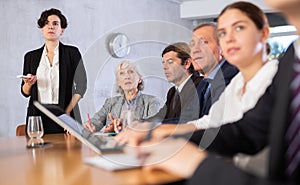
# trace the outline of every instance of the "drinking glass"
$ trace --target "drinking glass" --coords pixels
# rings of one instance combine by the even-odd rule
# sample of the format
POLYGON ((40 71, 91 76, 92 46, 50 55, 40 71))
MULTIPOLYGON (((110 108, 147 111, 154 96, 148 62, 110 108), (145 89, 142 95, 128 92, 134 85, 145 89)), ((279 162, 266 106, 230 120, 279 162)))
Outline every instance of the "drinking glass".
POLYGON ((41 116, 29 116, 28 119, 27 133, 30 138, 41 138, 44 134, 43 124, 42 121, 41 116))
POLYGON ((133 120, 133 116, 134 116, 132 111, 130 110, 124 110, 124 112, 123 110, 121 114, 122 126, 122 130, 125 130, 127 126, 130 126, 132 124, 133 120))
POLYGON ((27 148, 31 148, 40 147, 44 145, 44 140, 41 138, 30 138, 27 142, 27 148))

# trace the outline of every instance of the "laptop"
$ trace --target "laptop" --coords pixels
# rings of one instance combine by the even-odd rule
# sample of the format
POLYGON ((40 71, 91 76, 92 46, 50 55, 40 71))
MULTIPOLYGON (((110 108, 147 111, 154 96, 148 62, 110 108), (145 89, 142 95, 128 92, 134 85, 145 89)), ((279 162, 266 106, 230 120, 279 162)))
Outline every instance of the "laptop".
POLYGON ((69 131, 71 134, 98 154, 102 154, 101 156, 91 157, 84 158, 84 162, 98 167, 113 171, 114 170, 119 170, 132 168, 136 168, 141 166, 141 161, 136 158, 133 154, 124 153, 124 146, 120 146, 116 144, 112 137, 108 136, 100 136, 95 134, 91 132, 87 129, 83 127, 81 123, 79 123, 70 116, 65 113, 61 108, 55 105, 42 104, 35 100, 34 104, 39 110, 63 128, 69 131))
POLYGON ((40 103, 36 101, 35 100, 34 104, 39 110, 63 128, 67 130, 79 140, 83 143, 85 144, 98 154, 117 152, 122 152, 123 150, 123 146, 120 146, 115 143, 112 137, 98 136, 95 135, 87 129, 83 127, 81 123, 79 123, 70 116, 65 113, 61 108, 55 105, 43 104, 40 103))

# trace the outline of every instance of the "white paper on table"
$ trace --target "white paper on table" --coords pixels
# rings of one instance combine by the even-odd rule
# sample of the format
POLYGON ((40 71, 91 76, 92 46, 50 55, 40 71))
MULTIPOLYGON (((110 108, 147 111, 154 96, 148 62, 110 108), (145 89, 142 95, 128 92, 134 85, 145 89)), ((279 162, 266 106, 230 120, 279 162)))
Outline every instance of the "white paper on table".
POLYGON ((135 155, 122 153, 123 154, 106 154, 101 156, 89 157, 84 158, 84 160, 83 161, 88 164, 94 166, 107 170, 112 171, 128 169, 136 168, 141 167, 141 161, 137 159, 135 155))

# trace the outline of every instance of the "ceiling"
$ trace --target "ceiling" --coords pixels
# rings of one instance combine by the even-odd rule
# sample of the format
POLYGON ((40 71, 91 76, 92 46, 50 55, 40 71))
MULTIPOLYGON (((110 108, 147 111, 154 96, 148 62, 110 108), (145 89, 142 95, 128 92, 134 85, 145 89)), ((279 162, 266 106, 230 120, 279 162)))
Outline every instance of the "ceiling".
MULTIPOLYGON (((183 19, 187 19, 195 21, 195 24, 199 24, 197 23, 209 20, 210 21, 214 20, 225 6, 231 3, 238 1, 239 0, 167 0, 180 6, 180 17, 183 19)), ((271 26, 286 25, 287 23, 286 21, 281 14, 277 13, 264 3, 264 0, 252 0, 251 2, 255 4, 261 8, 267 15, 271 26)))

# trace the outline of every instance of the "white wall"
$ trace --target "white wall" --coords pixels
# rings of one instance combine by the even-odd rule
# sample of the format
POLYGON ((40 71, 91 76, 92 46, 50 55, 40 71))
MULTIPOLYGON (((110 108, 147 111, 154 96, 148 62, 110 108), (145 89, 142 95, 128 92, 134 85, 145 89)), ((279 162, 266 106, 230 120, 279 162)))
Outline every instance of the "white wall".
MULTIPOLYGON (((154 75, 158 81, 164 81, 164 77, 161 70, 160 55, 163 48, 169 43, 179 41, 188 41, 191 35, 192 25, 190 21, 181 20, 179 13, 179 5, 170 1, 154 0, 52 0, 0 0, 0 21, 1 25, 0 34, 0 56, 1 62, 0 75, 1 79, 0 104, 0 114, 1 118, 0 129, 0 137, 12 136, 15 135, 15 126, 25 122, 26 107, 28 100, 21 95, 20 90, 20 80, 16 79, 16 75, 22 73, 23 63, 23 56, 28 51, 40 47, 43 43, 43 39, 37 26, 36 22, 43 10, 53 7, 60 9, 66 16, 69 22, 69 25, 62 39, 63 43, 67 44, 76 45, 80 50, 83 56, 88 75, 88 90, 84 98, 80 103, 83 120, 87 112, 93 113, 98 108, 105 97, 108 96, 114 80, 113 67, 121 60, 110 57, 105 47, 106 36, 111 32, 120 31, 128 35, 132 45, 132 50, 128 58, 136 61, 142 64, 143 73, 148 77, 146 86, 154 75)), ((154 93, 152 88, 148 89, 149 93, 159 94, 167 88, 165 86, 154 93)))

